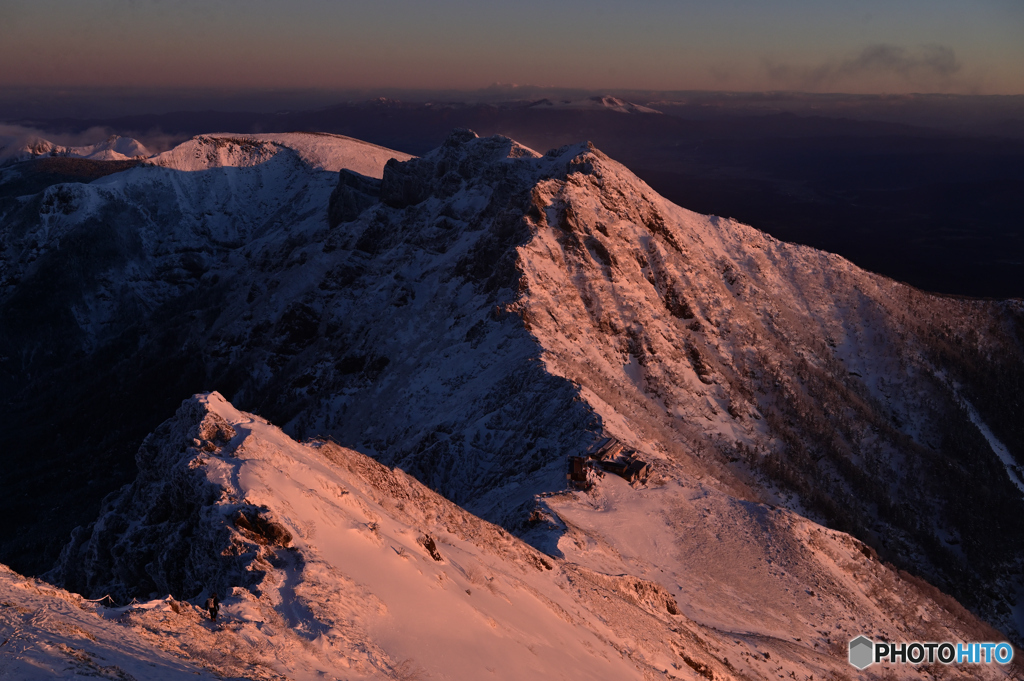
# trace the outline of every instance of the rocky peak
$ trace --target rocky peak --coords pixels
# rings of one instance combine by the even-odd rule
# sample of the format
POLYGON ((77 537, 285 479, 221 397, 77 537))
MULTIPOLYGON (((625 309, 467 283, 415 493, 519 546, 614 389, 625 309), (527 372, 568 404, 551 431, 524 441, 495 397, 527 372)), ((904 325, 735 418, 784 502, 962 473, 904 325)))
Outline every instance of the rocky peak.
POLYGON ((93 599, 109 594, 118 603, 170 594, 179 599, 193 599, 208 592, 229 593, 236 585, 257 591, 269 564, 281 562, 277 554, 289 545, 292 536, 269 517, 267 509, 242 499, 235 479, 240 461, 232 455, 244 438, 214 409, 227 403, 217 392, 184 400, 174 416, 146 437, 136 456, 138 474, 134 482, 105 499, 96 523, 77 528, 48 579, 93 599))

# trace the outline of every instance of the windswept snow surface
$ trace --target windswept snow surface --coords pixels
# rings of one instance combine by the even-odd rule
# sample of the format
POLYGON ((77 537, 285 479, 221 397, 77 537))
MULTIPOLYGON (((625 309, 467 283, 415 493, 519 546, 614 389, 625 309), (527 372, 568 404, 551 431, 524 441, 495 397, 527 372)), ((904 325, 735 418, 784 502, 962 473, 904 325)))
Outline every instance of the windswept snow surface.
MULTIPOLYGON (((641 679, 650 668, 642 655, 574 599, 568 575, 545 556, 496 527, 475 518, 398 471, 390 471, 362 455, 326 442, 302 446, 260 418, 236 410, 216 392, 186 401, 176 417, 154 434, 140 452, 140 479, 109 504, 90 534, 69 548, 59 574, 66 581, 123 594, 136 586, 125 579, 146 555, 158 556, 145 570, 159 588, 184 590, 199 603, 213 588, 226 595, 218 628, 200 621, 189 607, 166 625, 167 639, 158 642, 192 652, 208 646, 205 661, 226 673, 269 678, 277 674, 290 679, 379 678, 496 679, 569 678, 641 679), (158 525, 130 513, 170 501, 162 495, 170 483, 179 489, 178 505, 198 505, 192 515, 158 525), (179 566, 164 561, 167 536, 191 534, 189 565, 179 566), (271 541, 238 522, 240 512, 264 518, 286 532, 271 541), (433 540, 434 557, 427 547, 427 536, 433 540), (246 672, 245 663, 260 669, 246 672)), ((133 612, 140 626, 157 627, 151 608, 133 612)))
POLYGON ((292 151, 312 170, 336 172, 344 168, 369 177, 382 178, 384 163, 393 158, 402 161, 409 160, 412 156, 340 135, 324 133, 275 133, 244 135, 228 133, 216 133, 196 137, 150 159, 149 163, 177 170, 194 172, 219 167, 250 167, 263 163, 284 150, 292 151))
MULTIPOLYGON (((550 576, 551 563, 524 544, 462 512, 400 472, 393 473, 354 452, 329 445, 312 448, 299 446, 275 427, 234 409, 217 394, 199 399, 234 427, 242 440, 232 456, 240 461, 219 463, 217 477, 238 482, 233 491, 241 502, 269 507, 291 533, 302 568, 286 566, 276 604, 291 627, 319 642, 328 661, 367 672, 389 671, 373 668, 373 657, 350 659, 351 643, 358 643, 389 661, 390 671, 424 669, 431 677, 472 679, 487 674, 495 678, 640 678, 640 671, 586 623, 550 576), (435 561, 418 541, 430 533, 442 559, 435 561), (332 638, 341 638, 342 655, 331 660, 332 638)), ((301 676, 302 670, 287 666, 285 674, 301 676)), ((224 608, 229 619, 234 612, 233 603, 224 608)))
MULTIPOLYGON (((49 679, 91 678, 149 681, 169 681, 183 679, 219 679, 221 675, 189 660, 179 649, 169 652, 154 642, 159 638, 143 628, 124 625, 133 610, 128 608, 114 609, 106 608, 40 581, 22 577, 0 564, 0 678, 15 681, 43 681, 49 679)), ((171 599, 147 604, 136 609, 136 613, 146 611, 153 625, 159 627, 160 618, 189 616, 198 621, 192 605, 176 603, 171 599)))
MULTIPOLYGON (((87 592, 110 593, 123 599, 145 579, 156 594, 173 594, 110 614, 152 646, 223 674, 262 679, 418 678, 427 679, 696 679, 825 678, 850 672, 844 657, 848 640, 862 633, 887 640, 969 640, 984 633, 967 613, 940 603, 878 561, 861 543, 782 510, 733 499, 703 485, 657 479, 649 488, 635 489, 613 475, 601 479, 594 491, 548 496, 546 506, 570 526, 558 545, 562 559, 551 558, 445 500, 399 470, 391 470, 358 453, 327 442, 298 443, 261 418, 235 409, 216 392, 186 400, 176 415, 150 436, 138 454, 140 477, 107 502, 97 523, 75 537, 52 576, 87 592), (225 597, 217 626, 205 621, 194 604, 214 589, 225 597)), ((958 678, 1010 678, 1007 667, 957 667, 958 678)), ((931 678, 937 667, 893 667, 900 678, 931 678)))

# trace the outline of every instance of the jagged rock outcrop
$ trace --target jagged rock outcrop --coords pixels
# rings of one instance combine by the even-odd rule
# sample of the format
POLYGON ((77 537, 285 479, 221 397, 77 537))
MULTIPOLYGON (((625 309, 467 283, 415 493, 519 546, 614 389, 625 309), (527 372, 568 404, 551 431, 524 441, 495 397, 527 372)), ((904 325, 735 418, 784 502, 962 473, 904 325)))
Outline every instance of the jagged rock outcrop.
POLYGON ((338 184, 331 194, 328 205, 328 220, 331 227, 336 227, 342 223, 353 221, 364 211, 376 203, 380 199, 381 189, 381 182, 373 178, 368 178, 343 168, 339 173, 338 184))
POLYGON ((120 603, 170 594, 178 599, 192 599, 211 592, 227 594, 236 586, 256 590, 270 565, 281 561, 277 554, 291 543, 291 534, 268 516, 268 509, 244 502, 238 495, 236 478, 239 462, 231 457, 241 438, 231 425, 201 402, 191 398, 183 402, 177 413, 146 438, 136 456, 138 474, 134 482, 104 500, 97 522, 75 529, 56 566, 45 578, 93 599, 108 595, 120 603))
POLYGON ((380 194, 381 201, 392 208, 404 208, 422 203, 431 197, 448 200, 467 185, 493 184, 508 177, 513 167, 504 163, 505 158, 532 158, 532 152, 506 138, 498 136, 481 140, 472 130, 458 129, 452 132, 439 149, 425 157, 404 161, 391 160, 385 165, 380 194))

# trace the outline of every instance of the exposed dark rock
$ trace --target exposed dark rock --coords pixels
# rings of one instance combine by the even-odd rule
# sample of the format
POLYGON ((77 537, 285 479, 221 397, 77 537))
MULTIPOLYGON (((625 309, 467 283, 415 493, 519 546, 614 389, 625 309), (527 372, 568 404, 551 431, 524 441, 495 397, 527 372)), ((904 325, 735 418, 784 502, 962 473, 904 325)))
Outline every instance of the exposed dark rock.
POLYGON ((308 305, 303 303, 293 303, 285 311, 276 325, 275 333, 278 338, 277 351, 283 354, 294 354, 309 346, 319 336, 320 322, 320 315, 308 305))
POLYGON ((191 599, 208 590, 229 593, 234 586, 256 588, 264 573, 254 566, 291 542, 290 532, 268 518, 264 508, 236 502, 233 524, 221 512, 223 488, 209 481, 205 468, 210 457, 224 461, 229 467, 235 430, 193 397, 183 402, 177 413, 148 436, 136 456, 138 475, 135 481, 105 500, 98 520, 86 528, 77 527, 54 569, 46 575, 49 580, 94 599, 109 594, 117 603, 169 594, 178 599, 191 599))
POLYGON ((330 196, 328 207, 328 217, 329 225, 333 228, 343 223, 353 221, 366 210, 378 202, 381 194, 381 181, 367 177, 343 168, 339 173, 339 179, 338 184, 330 196))
POLYGON ((266 510, 261 508, 256 511, 249 509, 240 509, 233 520, 234 524, 246 536, 260 545, 286 547, 292 542, 292 535, 282 525, 273 521, 266 517, 266 510))
POLYGON ((676 291, 675 288, 670 286, 664 295, 663 300, 666 307, 672 315, 678 318, 687 320, 693 319, 695 315, 690 306, 683 296, 676 291))
POLYGON ((354 245, 355 249, 372 256, 379 255, 398 242, 401 237, 386 214, 378 213, 372 217, 369 224, 365 227, 354 245))
POLYGON ((438 551, 434 539, 428 535, 424 535, 420 538, 419 542, 433 559, 438 562, 444 561, 442 557, 438 551))
POLYGON ((408 206, 417 204, 427 199, 432 194, 432 181, 435 168, 432 162, 422 159, 413 159, 403 162, 391 158, 385 166, 381 186, 381 201, 387 205, 396 208, 404 208, 408 206))
POLYGON ((591 252, 595 254, 600 262, 606 266, 610 267, 615 264, 614 258, 600 240, 592 236, 587 236, 584 241, 585 245, 589 248, 591 252))

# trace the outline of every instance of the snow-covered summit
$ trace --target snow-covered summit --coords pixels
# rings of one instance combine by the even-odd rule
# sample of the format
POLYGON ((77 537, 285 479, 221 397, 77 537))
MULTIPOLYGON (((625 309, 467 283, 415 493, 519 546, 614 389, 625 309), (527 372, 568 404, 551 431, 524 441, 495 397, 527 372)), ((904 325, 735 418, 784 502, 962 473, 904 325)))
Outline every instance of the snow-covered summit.
POLYGON ((121 137, 117 135, 111 135, 107 140, 91 145, 80 147, 68 147, 61 151, 50 152, 56 155, 77 156, 97 160, 126 160, 146 158, 153 154, 141 143, 133 138, 121 137))
POLYGON ((409 160, 412 156, 344 136, 324 133, 273 133, 246 135, 225 133, 197 136, 151 159, 152 164, 183 171, 195 171, 221 167, 251 167, 265 162, 283 150, 290 150, 312 169, 335 172, 344 168, 366 176, 380 178, 384 164, 392 158, 402 161, 409 160))
MULTIPOLYGON (((325 310, 346 309, 350 323, 377 300, 399 308, 357 324, 354 353, 389 366, 368 384, 318 368, 315 381, 329 399, 296 388, 310 406, 292 423, 298 432, 329 432, 401 466, 482 514, 515 528, 519 508, 507 504, 524 490, 553 486, 567 453, 578 453, 600 433, 613 435, 644 453, 672 479, 698 478, 737 499, 774 502, 874 541, 881 552, 952 588, 954 565, 1017 564, 1021 558, 991 535, 980 541, 973 521, 948 509, 945 476, 926 451, 936 451, 965 484, 956 494, 993 522, 1003 522, 1002 504, 1024 511, 1024 501, 999 452, 976 428, 965 402, 989 404, 986 419, 1007 437, 1014 437, 1013 391, 982 366, 992 357, 1022 367, 1015 323, 1022 311, 1020 301, 993 302, 932 296, 862 270, 837 255, 783 243, 737 221, 696 214, 669 203, 621 165, 586 143, 535 155, 508 140, 457 133, 438 150, 412 162, 388 164, 380 188, 353 188, 342 177, 331 204, 352 205, 329 242, 358 256, 338 260, 359 266, 352 291, 317 295, 325 310), (546 392, 527 387, 533 364, 516 365, 503 355, 512 349, 541 358, 546 392), (377 268, 402 272, 402 280, 366 295, 381 281, 364 274, 377 268), (971 397, 952 391, 943 369, 974 386, 971 397), (476 298, 453 295, 458 284, 470 284, 476 298), (456 320, 435 318, 435 309, 459 310, 456 320), (414 412, 397 397, 401 394, 419 395, 414 412), (973 456, 986 462, 979 467, 963 463, 973 456), (497 408, 509 402, 520 411, 497 408)), ((986 611, 1008 628, 1024 631, 1024 607, 1007 601, 986 611)), ((1020 583, 1011 569, 1000 576, 1010 594, 1020 583)), ((1018 523, 1011 535, 1024 542, 1024 528, 1018 523)))

